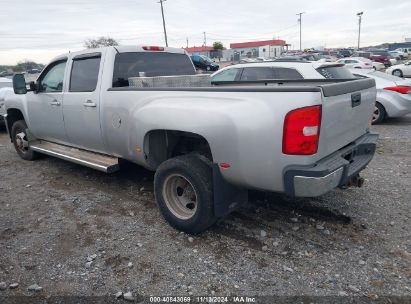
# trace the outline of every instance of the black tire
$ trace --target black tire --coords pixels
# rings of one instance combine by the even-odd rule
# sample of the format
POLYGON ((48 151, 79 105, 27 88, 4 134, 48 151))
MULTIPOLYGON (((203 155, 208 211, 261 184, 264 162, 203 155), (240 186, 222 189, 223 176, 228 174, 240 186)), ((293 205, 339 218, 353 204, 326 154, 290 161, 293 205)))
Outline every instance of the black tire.
POLYGON ((380 123, 384 120, 386 116, 386 112, 384 106, 377 102, 376 101, 375 107, 374 114, 373 112, 372 124, 376 124, 380 123))
POLYGON ((214 214, 213 189, 212 168, 197 156, 193 155, 186 155, 170 159, 162 163, 156 171, 154 179, 154 190, 157 203, 163 216, 171 226, 178 230, 191 234, 198 234, 204 231, 216 222, 216 218, 214 214), (189 193, 190 197, 195 196, 195 203, 189 208, 187 203, 182 207, 181 200, 187 195, 184 193, 189 193), (169 185, 174 179, 181 179, 182 182, 186 182, 186 186, 182 187, 178 186, 174 183, 175 188, 169 185), (180 202, 180 210, 175 211, 179 208, 173 207, 173 200, 180 202), (178 212, 182 209, 183 216, 178 212), (180 194, 178 189, 180 187, 180 194))
POLYGON ((24 120, 20 120, 13 123, 11 131, 12 141, 16 151, 21 158, 25 160, 31 161, 36 159, 38 155, 37 153, 31 150, 27 147, 22 146, 22 142, 21 140, 27 141, 27 135, 26 133, 27 125, 24 120), (22 138, 21 134, 25 134, 22 138))
POLYGON ((401 70, 397 69, 392 71, 392 75, 403 78, 403 72, 401 70), (398 73, 397 75, 395 74, 398 73))

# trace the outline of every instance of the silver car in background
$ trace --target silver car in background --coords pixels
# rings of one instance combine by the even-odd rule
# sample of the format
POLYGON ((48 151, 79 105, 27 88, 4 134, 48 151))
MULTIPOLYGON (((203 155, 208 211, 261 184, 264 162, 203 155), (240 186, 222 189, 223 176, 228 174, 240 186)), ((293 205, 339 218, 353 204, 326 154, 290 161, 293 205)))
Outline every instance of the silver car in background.
POLYGON ((376 81, 377 95, 375 110, 373 116, 372 123, 374 124, 382 122, 386 117, 400 117, 411 113, 411 79, 409 80, 398 77, 385 73, 377 71, 360 69, 351 69, 352 73, 356 76, 362 78, 372 78, 376 81))

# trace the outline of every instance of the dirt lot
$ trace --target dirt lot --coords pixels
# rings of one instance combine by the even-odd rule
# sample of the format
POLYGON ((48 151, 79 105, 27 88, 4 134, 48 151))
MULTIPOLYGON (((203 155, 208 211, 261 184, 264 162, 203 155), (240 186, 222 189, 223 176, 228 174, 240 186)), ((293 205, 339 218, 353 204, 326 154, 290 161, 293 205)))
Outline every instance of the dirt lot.
POLYGON ((378 153, 363 175, 367 180, 363 189, 337 190, 320 198, 293 200, 275 194, 253 193, 249 206, 233 214, 203 235, 192 238, 169 227, 161 217, 153 197, 152 184, 153 174, 129 163, 120 173, 109 175, 53 158, 43 157, 33 163, 19 159, 10 143, 4 130, 0 130, 0 282, 4 282, 0 296, 29 295, 36 293, 27 289, 31 284, 39 284, 43 289, 36 294, 47 295, 112 295, 119 291, 131 291, 135 295, 341 295, 359 295, 371 297, 388 295, 411 296, 411 222, 410 217, 411 195, 411 115, 398 119, 392 119, 372 129, 380 134, 378 153), (8 288, 13 282, 20 285, 14 289, 8 288))

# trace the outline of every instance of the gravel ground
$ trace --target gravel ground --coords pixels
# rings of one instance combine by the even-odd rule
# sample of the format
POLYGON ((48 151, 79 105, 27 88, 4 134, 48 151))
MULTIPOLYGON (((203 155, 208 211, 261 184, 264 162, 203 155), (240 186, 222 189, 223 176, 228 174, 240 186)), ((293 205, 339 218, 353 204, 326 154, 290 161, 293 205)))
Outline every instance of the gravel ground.
POLYGON ((336 190, 317 199, 292 200, 280 195, 253 192, 249 206, 233 214, 201 236, 192 237, 174 230, 162 219, 155 203, 152 188, 153 174, 130 163, 119 173, 108 175, 60 160, 45 156, 34 162, 23 161, 15 153, 4 130, 0 131, 0 296, 32 295, 55 296, 74 296, 109 295, 114 298, 114 293, 131 291, 134 295, 301 295, 322 296, 349 295, 373 298, 384 296, 411 296, 411 240, 410 236, 411 174, 411 115, 397 119, 392 119, 372 129, 380 135, 378 152, 369 167, 363 173, 367 183, 360 189, 336 190))

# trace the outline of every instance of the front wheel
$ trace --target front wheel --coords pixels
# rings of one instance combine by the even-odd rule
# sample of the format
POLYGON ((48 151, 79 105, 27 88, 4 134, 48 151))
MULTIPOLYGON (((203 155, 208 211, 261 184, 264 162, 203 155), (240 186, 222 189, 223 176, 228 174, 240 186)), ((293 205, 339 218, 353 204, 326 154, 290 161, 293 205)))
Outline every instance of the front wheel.
POLYGON ((154 189, 156 200, 162 214, 169 224, 175 228, 190 234, 197 234, 202 232, 215 223, 216 219, 214 214, 213 195, 212 172, 211 167, 198 157, 194 155, 186 155, 173 158, 166 161, 160 165, 155 174, 154 183, 154 189))
POLYGON ((381 123, 384 119, 386 115, 386 112, 384 107, 380 103, 376 102, 374 111, 372 119, 372 124, 374 124, 381 123))
POLYGON ((16 151, 21 158, 25 160, 33 160, 37 158, 37 153, 31 150, 30 150, 26 132, 27 128, 27 125, 24 120, 20 120, 15 122, 14 123, 11 131, 12 141, 16 151))

